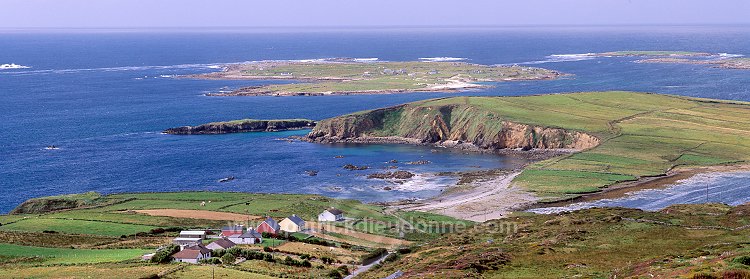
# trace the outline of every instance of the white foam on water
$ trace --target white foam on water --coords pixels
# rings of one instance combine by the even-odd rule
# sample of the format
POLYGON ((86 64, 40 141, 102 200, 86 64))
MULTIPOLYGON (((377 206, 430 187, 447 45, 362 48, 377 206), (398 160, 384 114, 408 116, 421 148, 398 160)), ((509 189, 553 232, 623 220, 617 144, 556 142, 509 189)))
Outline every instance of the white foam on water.
POLYGON ((736 54, 722 53, 718 53, 718 55, 721 59, 730 58, 734 58, 746 56, 742 54, 736 54))
POLYGON ((467 58, 451 57, 424 57, 418 59, 421 60, 429 62, 441 62, 458 61, 467 60, 467 58))
POLYGON ((20 65, 13 63, 9 63, 11 64, 0 64, 0 70, 4 70, 21 69, 25 69, 32 68, 29 66, 20 65))
POLYGON ((528 65, 550 63, 569 62, 582 61, 596 59, 597 57, 596 53, 584 53, 582 54, 555 54, 547 56, 545 60, 530 61, 524 62, 514 63, 498 64, 499 66, 520 65, 528 65))

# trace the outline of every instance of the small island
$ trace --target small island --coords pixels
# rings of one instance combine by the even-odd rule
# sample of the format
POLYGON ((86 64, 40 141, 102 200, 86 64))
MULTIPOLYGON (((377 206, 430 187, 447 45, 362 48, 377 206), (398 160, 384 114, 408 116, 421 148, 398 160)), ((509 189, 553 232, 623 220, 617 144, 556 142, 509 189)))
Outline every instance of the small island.
POLYGON ((278 84, 244 87, 230 92, 210 93, 205 95, 212 96, 314 96, 360 94, 386 94, 391 93, 456 91, 490 87, 485 82, 496 82, 530 80, 543 80, 556 79, 564 74, 555 71, 541 68, 518 66, 500 66, 482 65, 463 62, 439 62, 421 61, 399 62, 365 62, 355 59, 336 59, 305 61, 266 61, 228 65, 220 72, 183 76, 184 78, 207 79, 256 80, 296 80, 302 83, 278 84))
POLYGON ((215 122, 194 126, 185 126, 168 129, 162 132, 166 134, 183 135, 223 134, 230 133, 253 132, 270 132, 305 129, 309 129, 315 126, 316 122, 308 119, 292 119, 270 120, 244 119, 224 122, 215 122))
POLYGON ((750 58, 729 58, 723 59, 705 60, 701 60, 682 58, 651 58, 647 59, 637 60, 636 63, 655 63, 678 64, 688 64, 705 65, 709 65, 715 68, 730 69, 750 69, 750 58))
POLYGON ((730 69, 750 69, 750 58, 739 57, 740 55, 735 55, 723 53, 695 52, 689 51, 612 51, 614 52, 591 53, 577 55, 577 56, 594 58, 605 57, 627 57, 642 58, 633 62, 638 63, 653 63, 676 64, 685 64, 708 65, 715 68, 730 69))

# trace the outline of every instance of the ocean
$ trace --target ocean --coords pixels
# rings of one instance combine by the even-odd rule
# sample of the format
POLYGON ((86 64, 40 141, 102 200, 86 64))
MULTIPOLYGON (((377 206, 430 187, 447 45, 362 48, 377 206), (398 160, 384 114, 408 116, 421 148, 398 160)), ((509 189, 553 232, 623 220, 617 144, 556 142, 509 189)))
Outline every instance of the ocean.
MULTIPOLYGON (((393 145, 323 145, 283 140, 290 135, 304 135, 305 131, 197 136, 164 135, 159 132, 170 127, 244 118, 308 118, 317 120, 357 111, 446 96, 512 96, 549 93, 604 90, 629 90, 702 97, 750 101, 750 71, 717 69, 703 65, 637 64, 630 58, 586 58, 575 54, 624 50, 681 50, 750 55, 750 26, 691 27, 562 28, 372 29, 305 30, 296 29, 196 31, 160 30, 89 30, 84 32, 0 30, 0 64, 16 64, 30 68, 0 70, 0 110, 3 120, 0 130, 0 192, 0 213, 6 212, 28 198, 91 191, 103 193, 202 190, 298 193, 315 193, 329 196, 374 201, 429 197, 440 193, 444 187, 455 182, 455 178, 434 174, 440 171, 462 171, 492 168, 515 168, 525 163, 524 159, 484 154, 471 154, 425 147, 393 145), (388 61, 407 61, 422 58, 449 57, 479 64, 526 64, 574 74, 559 80, 497 83, 493 88, 461 92, 315 97, 205 97, 204 93, 271 82, 265 81, 228 81, 175 79, 175 75, 217 71, 218 64, 250 61, 318 59, 339 57, 372 58, 388 61), (364 174, 383 170, 388 160, 398 160, 400 168, 420 174, 411 183, 399 184, 364 178, 364 174), (346 171, 341 166, 348 164, 372 166, 369 171, 346 171), (420 165, 403 164, 415 160, 429 160, 432 164, 420 165), (232 182, 218 183, 219 178, 236 176, 232 182), (317 176, 306 175, 307 170, 319 171, 317 176), (44 150, 49 145, 58 146, 59 150, 44 150)), ((729 178, 747 182, 747 177, 729 178)))

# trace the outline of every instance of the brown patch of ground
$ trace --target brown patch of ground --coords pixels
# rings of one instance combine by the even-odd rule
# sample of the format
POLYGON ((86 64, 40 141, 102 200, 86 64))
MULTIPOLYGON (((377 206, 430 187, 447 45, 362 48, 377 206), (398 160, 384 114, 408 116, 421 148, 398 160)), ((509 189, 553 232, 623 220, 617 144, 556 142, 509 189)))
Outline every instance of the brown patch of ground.
POLYGON ((262 216, 247 215, 234 213, 203 210, 167 209, 154 209, 150 210, 134 210, 138 213, 154 216, 162 216, 178 218, 200 219, 209 220, 239 221, 247 221, 248 219, 255 220, 262 219, 262 216))
MULTIPOLYGON (((382 244, 389 247, 407 245, 412 243, 409 241, 394 238, 355 231, 354 230, 316 222, 306 222, 308 227, 312 228, 316 231, 319 232, 324 230, 328 232, 332 232, 371 242, 382 244)), ((348 242, 353 242, 341 239, 332 239, 336 237, 326 235, 319 233, 314 233, 314 235, 319 237, 326 238, 333 240, 348 242)))

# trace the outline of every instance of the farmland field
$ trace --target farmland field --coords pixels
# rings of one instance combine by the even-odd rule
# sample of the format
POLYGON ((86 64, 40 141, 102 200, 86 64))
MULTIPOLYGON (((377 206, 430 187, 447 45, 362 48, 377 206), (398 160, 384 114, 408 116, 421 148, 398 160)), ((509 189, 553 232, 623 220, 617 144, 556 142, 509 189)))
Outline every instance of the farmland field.
POLYGON ((38 247, 24 246, 9 244, 0 244, 0 249, 3 256, 16 257, 39 257, 43 258, 45 263, 53 264, 60 263, 68 264, 87 263, 116 262, 133 259, 151 251, 144 249, 76 249, 54 248, 38 247))

